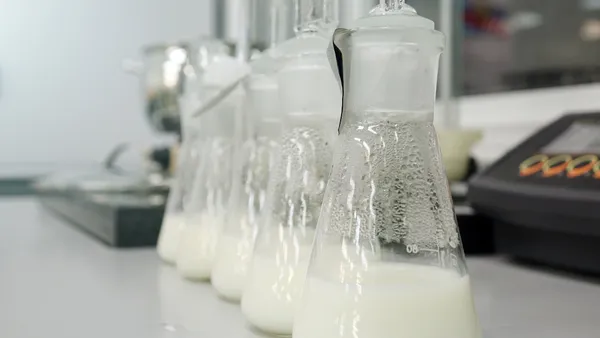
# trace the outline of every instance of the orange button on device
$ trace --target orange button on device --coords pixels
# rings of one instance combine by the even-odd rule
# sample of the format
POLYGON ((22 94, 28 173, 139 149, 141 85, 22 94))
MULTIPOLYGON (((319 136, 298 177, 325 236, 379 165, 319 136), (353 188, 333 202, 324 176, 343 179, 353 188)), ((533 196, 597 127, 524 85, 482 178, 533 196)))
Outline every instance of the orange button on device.
POLYGON ((585 155, 579 157, 568 164, 567 169, 567 176, 570 178, 578 177, 584 175, 592 170, 594 166, 598 161, 598 157, 595 155, 585 155))
POLYGON ((533 175, 541 170, 544 164, 548 159, 548 156, 542 154, 538 154, 531 157, 522 162, 519 168, 520 172, 520 176, 524 177, 533 175))
POLYGON ((572 158, 570 155, 559 155, 551 158, 545 162, 542 168, 543 173, 543 177, 550 177, 558 175, 563 172, 564 172, 572 158))

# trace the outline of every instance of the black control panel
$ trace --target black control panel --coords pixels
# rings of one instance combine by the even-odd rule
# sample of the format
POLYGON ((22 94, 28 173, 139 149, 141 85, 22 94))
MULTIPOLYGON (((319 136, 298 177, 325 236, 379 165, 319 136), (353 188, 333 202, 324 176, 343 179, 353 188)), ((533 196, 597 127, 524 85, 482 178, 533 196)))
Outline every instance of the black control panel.
POLYGON ((587 271, 600 272, 600 247, 596 244, 600 236, 600 161, 600 113, 568 114, 540 130, 470 181, 468 199, 475 210, 494 219, 496 223, 495 230, 497 249, 516 256, 587 271), (585 248, 585 253, 575 254, 585 248))
POLYGON ((570 189, 582 189, 595 191, 600 188, 600 115, 593 119, 594 115, 574 115, 566 117, 547 127, 521 145, 492 167, 486 174, 498 180, 530 185, 562 187, 570 189))

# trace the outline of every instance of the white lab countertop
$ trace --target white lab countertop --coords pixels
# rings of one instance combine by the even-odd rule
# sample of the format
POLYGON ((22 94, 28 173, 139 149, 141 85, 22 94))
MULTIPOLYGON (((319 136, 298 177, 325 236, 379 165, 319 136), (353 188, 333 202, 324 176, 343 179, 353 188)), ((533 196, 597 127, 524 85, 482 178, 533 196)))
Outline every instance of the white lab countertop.
MULTIPOLYGON (((114 250, 108 247, 51 215, 43 209, 32 199, 0 199, 0 337, 13 338, 107 338, 196 338, 244 338, 257 337, 246 326, 238 306, 219 299, 208 284, 195 284, 180 280, 173 268, 161 264, 153 249, 114 250), (169 333, 169 325, 173 326, 179 334, 169 333)), ((600 282, 517 265, 501 258, 471 258, 468 262, 481 323, 485 330, 485 338, 600 338, 600 282)))

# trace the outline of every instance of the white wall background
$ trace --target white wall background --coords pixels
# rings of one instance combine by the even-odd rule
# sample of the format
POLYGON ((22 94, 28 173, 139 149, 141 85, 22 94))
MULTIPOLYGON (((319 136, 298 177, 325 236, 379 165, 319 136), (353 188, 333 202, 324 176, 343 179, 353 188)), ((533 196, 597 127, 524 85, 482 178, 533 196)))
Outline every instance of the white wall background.
POLYGON ((121 60, 127 57, 138 57, 142 45, 157 42, 177 40, 209 32, 211 13, 209 0, 0 0, 0 166, 12 163, 48 163, 77 164, 100 160, 118 141, 132 142, 141 146, 154 143, 158 139, 146 122, 142 108, 141 91, 137 79, 121 71, 121 60))

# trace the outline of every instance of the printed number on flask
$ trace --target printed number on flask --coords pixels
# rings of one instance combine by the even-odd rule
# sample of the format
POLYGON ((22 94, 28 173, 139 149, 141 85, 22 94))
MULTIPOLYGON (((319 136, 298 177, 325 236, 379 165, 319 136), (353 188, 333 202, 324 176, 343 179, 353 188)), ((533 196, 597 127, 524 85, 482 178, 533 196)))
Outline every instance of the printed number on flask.
POLYGON ((411 245, 407 245, 406 248, 407 253, 412 254, 417 254, 419 251, 419 249, 417 245, 415 244, 411 245))

